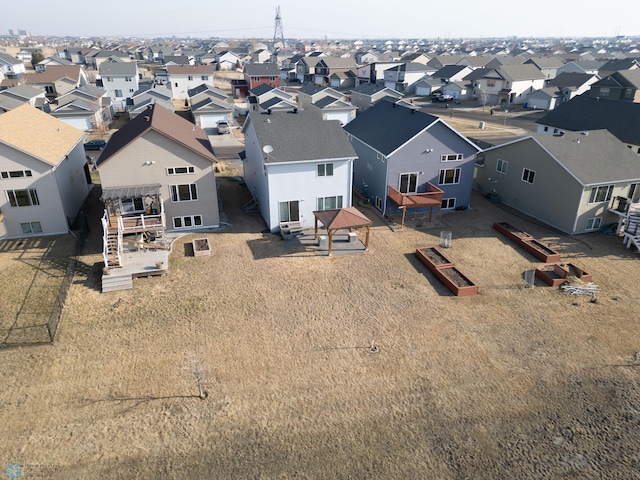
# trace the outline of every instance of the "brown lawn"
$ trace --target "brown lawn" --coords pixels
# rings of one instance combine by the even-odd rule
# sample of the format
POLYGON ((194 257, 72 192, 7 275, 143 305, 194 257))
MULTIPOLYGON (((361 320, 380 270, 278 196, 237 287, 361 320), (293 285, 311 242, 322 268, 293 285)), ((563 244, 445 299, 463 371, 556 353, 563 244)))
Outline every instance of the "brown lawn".
MULTIPOLYGON (((621 238, 599 234, 566 237, 508 212, 478 196, 473 199, 473 209, 444 215, 438 228, 393 231, 368 207, 361 208, 374 222, 369 253, 327 258, 301 248, 289 248, 277 236, 260 233, 265 226, 258 216, 239 213, 249 194, 235 183, 222 178, 221 190, 232 227, 213 233, 186 236, 174 244, 168 276, 134 280, 134 290, 99 294, 100 261, 98 228, 87 243, 54 346, 0 350, 0 465, 21 464, 24 478, 258 479, 309 478, 547 479, 634 478, 639 470, 640 410, 638 406, 640 374, 633 357, 640 348, 638 254, 623 247, 621 238), (596 301, 538 284, 526 289, 523 274, 540 263, 490 228, 494 221, 505 221, 526 231, 591 274, 601 290, 596 301), (438 245, 441 230, 452 231, 452 247, 445 254, 481 288, 477 296, 455 297, 413 256, 417 247, 438 245), (212 256, 185 257, 185 243, 207 236, 212 256), (200 400, 197 377, 209 396, 200 400), (380 351, 368 352, 372 339, 380 351)), ((0 252, 0 267, 4 273, 13 260, 11 252, 0 252)), ((13 282, 4 274, 3 287, 13 282)))

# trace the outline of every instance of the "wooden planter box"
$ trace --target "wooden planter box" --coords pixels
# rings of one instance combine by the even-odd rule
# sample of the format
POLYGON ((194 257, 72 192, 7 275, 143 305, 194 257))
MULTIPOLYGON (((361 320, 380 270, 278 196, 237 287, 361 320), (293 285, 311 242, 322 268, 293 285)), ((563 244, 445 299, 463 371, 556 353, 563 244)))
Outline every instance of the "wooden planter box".
POLYGON ((566 281, 569 274, 568 270, 558 264, 546 264, 537 268, 535 272, 535 276, 548 285, 556 287, 562 284, 566 281))
POLYGON ((566 266, 570 275, 575 275, 579 279, 584 282, 592 282, 592 275, 588 273, 581 268, 569 262, 566 266))
POLYGON ((446 267, 450 267, 454 265, 446 256, 435 247, 423 247, 416 250, 415 254, 421 261, 430 271, 435 272, 439 268, 446 267))
POLYGON ((532 239, 535 238, 528 233, 518 229, 506 222, 497 222, 493 224, 493 228, 499 232, 512 240, 516 242, 520 242, 522 240, 532 239))
POLYGON ((521 246, 540 260, 546 263, 559 262, 560 260, 560 254, 551 249, 535 239, 529 239, 519 242, 521 246))
POLYGON ((493 224, 493 228, 522 247, 537 258, 545 263, 560 262, 560 254, 540 242, 526 232, 520 230, 506 222, 497 222, 493 224))
POLYGON ((478 294, 478 286, 463 274, 454 265, 449 267, 438 268, 434 273, 444 285, 457 296, 464 296, 478 294))
POLYGON ((415 254, 426 267, 453 293, 457 296, 464 296, 478 293, 478 286, 458 270, 454 263, 449 260, 446 256, 435 247, 423 247, 416 250, 415 254))
POLYGON ((211 250, 208 238, 193 239, 193 248, 194 256, 202 256, 211 255, 211 250))

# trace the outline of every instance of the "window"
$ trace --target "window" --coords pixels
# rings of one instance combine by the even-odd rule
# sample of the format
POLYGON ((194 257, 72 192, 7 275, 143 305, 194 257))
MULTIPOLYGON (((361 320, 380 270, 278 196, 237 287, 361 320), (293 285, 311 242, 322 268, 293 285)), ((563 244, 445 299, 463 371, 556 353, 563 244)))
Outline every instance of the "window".
POLYGON ((198 199, 197 192, 196 184, 183 184, 179 185, 169 185, 170 189, 172 202, 193 201, 198 199))
POLYGON ((12 207, 19 207, 28 206, 39 205, 39 200, 35 189, 27 189, 23 190, 10 190, 6 191, 9 202, 12 207))
POLYGON ((115 96, 118 97, 123 97, 122 90, 116 89, 115 92, 115 96))
POLYGON ((627 195, 627 198, 633 201, 636 199, 634 197, 637 190, 637 188, 638 184, 631 184, 629 187, 629 191, 627 195))
POLYGON ((197 227, 202 226, 202 215, 193 215, 191 216, 187 216, 173 217, 173 224, 175 229, 181 229, 186 228, 197 227))
POLYGON ((460 175, 461 169, 457 168, 455 169, 444 169, 440 170, 439 179, 439 184, 458 184, 460 179, 460 175))
POLYGON ((596 230, 600 228, 601 222, 601 218, 599 217, 594 217, 596 218, 591 218, 587 219, 586 227, 585 230, 596 230))
POLYGON ((175 87, 178 87, 178 82, 175 82, 175 87))
POLYGON ((207 81, 209 80, 209 76, 207 75, 202 75, 201 78, 202 81, 207 81))
POLYGON ((342 208, 343 204, 343 196, 332 196, 330 197, 321 197, 317 199, 317 210, 324 210, 337 209, 342 208))
POLYGON ((455 207, 456 199, 454 198, 446 198, 442 200, 441 207, 443 209, 454 209, 455 207))
POLYGON ((16 178, 29 177, 33 176, 31 170, 20 170, 18 171, 4 171, 0 172, 0 177, 4 179, 11 178, 16 178))
POLYGON ((271 76, 269 77, 269 81, 275 81, 275 78, 277 77, 271 76))
POLYGON ((132 77, 125 77, 125 81, 127 82, 131 82, 132 81, 132 77))
POLYGON ((376 195, 375 201, 375 205, 378 210, 383 211, 383 202, 381 198, 377 196, 376 195))
POLYGON ((193 81, 193 76, 191 75, 188 76, 188 81, 193 81))
POLYGON ((42 229, 41 224, 40 222, 30 222, 26 223, 20 223, 23 235, 24 234, 29 234, 42 233, 42 229))
POLYGON ((535 172, 526 168, 523 169, 522 180, 525 182, 532 184, 534 183, 535 172))
POLYGON ((504 160, 500 159, 497 160, 496 169, 497 171, 504 174, 507 174, 508 166, 508 162, 504 160))
POLYGON ((183 167, 168 167, 167 170, 167 175, 174 175, 189 174, 193 174, 195 170, 193 166, 185 166, 183 167))
POLYGON ((611 199, 613 191, 613 185, 606 186, 601 186, 592 188, 590 196, 589 203, 596 203, 608 201, 611 199))
POLYGON ((549 131, 549 127, 547 126, 545 126, 543 130, 544 132, 548 132, 549 131))
POLYGON ((385 159, 384 155, 378 152, 377 155, 377 159, 382 161, 383 163, 385 159))
POLYGON ((317 176, 320 177, 329 176, 333 176, 333 163, 322 163, 317 165, 317 176))
POLYGON ((254 76, 256 77, 252 77, 253 81, 257 82, 260 81, 260 77, 258 76, 254 76))
POLYGON ((487 80, 487 87, 495 87, 495 80, 487 80))
POLYGON ((463 155, 461 154, 450 154, 446 155, 442 155, 441 157, 441 161, 443 162, 452 161, 458 161, 463 159, 463 155))
POLYGON ((107 82, 112 82, 112 77, 106 77, 107 82))
POLYGON ((604 96, 609 96, 610 92, 610 88, 608 87, 600 87, 600 90, 599 95, 604 96))
POLYGON ((406 174, 401 174, 400 177, 399 187, 399 191, 404 194, 411 193, 417 193, 417 185, 418 173, 410 173, 406 174))

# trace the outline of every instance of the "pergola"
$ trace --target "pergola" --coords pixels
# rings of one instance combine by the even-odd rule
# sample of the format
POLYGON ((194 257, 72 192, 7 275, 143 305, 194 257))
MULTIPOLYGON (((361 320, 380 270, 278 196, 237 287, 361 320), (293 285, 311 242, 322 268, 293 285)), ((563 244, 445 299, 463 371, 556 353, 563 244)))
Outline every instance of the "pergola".
POLYGON ((355 228, 366 227, 366 231, 365 250, 368 250, 370 227, 372 223, 367 217, 354 207, 319 211, 314 211, 315 221, 315 239, 318 240, 318 222, 322 223, 328 232, 328 254, 331 255, 332 251, 332 242, 335 232, 342 229, 349 229, 350 233, 355 228))

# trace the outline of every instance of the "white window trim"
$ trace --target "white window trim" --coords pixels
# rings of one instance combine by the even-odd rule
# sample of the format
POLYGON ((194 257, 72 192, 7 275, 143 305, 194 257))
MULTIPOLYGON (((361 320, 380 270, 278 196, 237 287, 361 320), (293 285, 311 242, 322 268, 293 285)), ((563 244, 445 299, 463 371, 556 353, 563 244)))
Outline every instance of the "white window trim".
POLYGON ((199 196, 198 193, 197 184, 193 183, 189 184, 175 184, 169 185, 169 191, 172 204, 173 203, 178 203, 198 201, 199 196), (195 188, 195 197, 197 198, 191 198, 188 200, 183 200, 179 199, 175 200, 173 198, 174 196, 172 191, 172 187, 176 187, 176 196, 178 196, 178 194, 177 187, 181 185, 188 185, 189 187, 190 197, 192 196, 191 188, 192 184, 195 188))
POLYGON ((589 198, 588 204, 596 204, 608 202, 610 201, 613 195, 614 185, 603 185, 597 186, 592 187, 589 198), (595 197, 597 197, 597 191, 602 188, 602 189, 606 188, 607 192, 604 200, 595 200, 595 197), (594 198, 594 200, 591 199, 592 195, 594 198))
POLYGON ((456 205, 456 197, 451 197, 447 198, 443 198, 442 201, 442 202, 446 202, 445 201, 448 203, 452 201, 453 201, 453 206, 441 207, 444 210, 451 210, 455 209, 456 205))
MULTIPOLYGON (((398 191, 399 191, 404 194, 411 194, 418 193, 418 189, 419 181, 418 183, 419 176, 419 172, 405 172, 407 173, 402 173, 399 175, 398 186, 398 191), (405 176, 409 176, 409 180, 411 175, 415 175, 416 180, 415 184, 415 187, 414 191, 412 191, 402 192, 401 188, 402 182, 402 177, 405 176)), ((409 181, 407 186, 409 186, 409 181)))
POLYGON ((441 156, 441 162, 446 162, 459 161, 463 160, 463 154, 444 154, 442 155, 441 156), (448 158, 450 157, 456 157, 454 158, 448 158))
POLYGON ((195 174, 195 168, 192 166, 179 166, 175 167, 167 167, 166 170, 167 175, 173 176, 178 175, 190 175, 195 174), (182 173, 176 173, 175 169, 179 169, 177 168, 186 168, 188 172, 182 173))
POLYGON ((591 217, 593 218, 588 218, 586 223, 585 230, 586 231, 590 231, 599 230, 600 226, 601 226, 602 218, 600 217, 591 217), (591 221, 591 227, 588 226, 591 221))
POLYGON ((537 172, 528 168, 523 168, 521 179, 524 182, 529 184, 533 184, 535 180, 536 173, 537 172), (525 179, 525 172, 529 172, 529 176, 528 174, 527 177, 528 178, 532 172, 533 175, 533 179, 534 180, 530 181, 527 179, 525 179))
MULTIPOLYGON (((460 178, 462 173, 461 168, 450 168, 448 169, 440 169, 439 174, 438 181, 439 179, 439 185, 455 185, 460 183, 460 178), (448 170, 452 170, 457 171, 459 172, 457 176, 457 181, 452 182, 448 182, 440 181, 440 179, 443 175, 443 172, 445 172, 448 170)), ((454 173, 454 177, 456 176, 454 173)))
POLYGON ((497 160, 496 167, 496 171, 504 175, 506 175, 508 171, 509 162, 505 160, 498 158, 497 160), (503 171, 500 167, 501 165, 505 167, 503 171))
POLYGON ((323 177, 333 177, 334 175, 334 166, 333 162, 325 162, 317 164, 316 171, 316 175, 318 178, 323 177), (331 165, 331 173, 329 176, 327 173, 327 165, 331 165), (319 170, 321 165, 322 166, 324 167, 324 174, 320 175, 319 170))
POLYGON ((189 215, 172 217, 173 228, 177 230, 197 228, 203 228, 203 222, 202 215, 198 214, 193 215, 189 215), (190 218, 192 222, 192 226, 184 226, 184 218, 190 218), (177 219, 181 219, 183 226, 179 227, 176 226, 175 221, 177 219), (200 219, 200 224, 196 225, 195 221, 196 217, 200 219))

